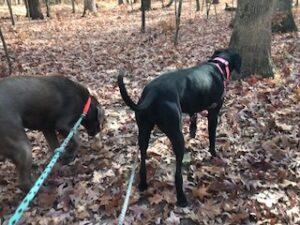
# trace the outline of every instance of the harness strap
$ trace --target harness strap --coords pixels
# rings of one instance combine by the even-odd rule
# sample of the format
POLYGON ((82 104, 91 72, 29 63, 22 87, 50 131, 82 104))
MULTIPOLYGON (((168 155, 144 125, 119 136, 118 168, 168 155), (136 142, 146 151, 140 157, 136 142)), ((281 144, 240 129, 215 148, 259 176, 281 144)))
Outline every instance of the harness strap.
MULTIPOLYGON (((211 60, 219 62, 221 63, 225 66, 225 70, 226 74, 225 74, 226 76, 226 80, 229 80, 230 73, 229 66, 229 62, 226 60, 220 57, 217 57, 211 60)), ((220 71, 221 71, 222 74, 224 74, 223 71, 219 65, 220 64, 215 63, 220 71)))

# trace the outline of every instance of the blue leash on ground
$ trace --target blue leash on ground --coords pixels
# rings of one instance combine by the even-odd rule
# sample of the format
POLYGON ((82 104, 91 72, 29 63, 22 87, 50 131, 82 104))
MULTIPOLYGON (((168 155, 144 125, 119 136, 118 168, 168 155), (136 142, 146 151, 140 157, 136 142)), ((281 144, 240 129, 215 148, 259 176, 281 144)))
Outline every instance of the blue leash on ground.
POLYGON ((40 176, 36 181, 29 192, 28 193, 15 211, 13 215, 10 219, 8 223, 8 225, 15 225, 21 218, 24 212, 27 208, 29 204, 34 198, 38 192, 45 180, 48 176, 59 158, 64 151, 67 145, 73 136, 76 132, 89 109, 91 103, 91 99, 90 96, 85 105, 83 112, 78 120, 70 131, 68 135, 63 142, 59 148, 55 149, 54 154, 52 158, 45 169, 40 176))
POLYGON ((123 225, 125 217, 129 202, 129 198, 131 193, 132 185, 134 180, 135 172, 137 165, 138 157, 138 153, 135 158, 135 161, 133 166, 132 169, 128 184, 128 189, 127 187, 126 195, 124 201, 119 218, 118 225, 123 225))

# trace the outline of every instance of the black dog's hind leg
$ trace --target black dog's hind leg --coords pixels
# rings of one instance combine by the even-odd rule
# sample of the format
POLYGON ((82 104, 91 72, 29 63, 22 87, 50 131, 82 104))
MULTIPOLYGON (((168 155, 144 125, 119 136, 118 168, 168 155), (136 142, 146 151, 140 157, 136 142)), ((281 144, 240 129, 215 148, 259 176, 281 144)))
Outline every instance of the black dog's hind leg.
POLYGON ((161 111, 162 121, 159 125, 161 129, 167 136, 170 140, 176 157, 176 162, 175 183, 177 195, 177 205, 183 207, 187 206, 187 202, 186 197, 183 191, 182 165, 183 158, 185 149, 184 142, 184 137, 182 133, 181 114, 179 110, 179 106, 175 104, 168 104, 168 105, 161 107, 161 111))
POLYGON ((190 136, 191 138, 195 138, 196 134, 197 126, 197 113, 193 113, 195 114, 190 114, 190 136))
POLYGON ((146 153, 148 146, 151 133, 152 130, 154 126, 154 124, 146 120, 148 119, 144 117, 141 117, 137 115, 137 117, 136 117, 139 130, 138 139, 138 143, 140 151, 141 157, 140 171, 139 172, 140 177, 139 190, 142 191, 146 190, 148 186, 147 184, 146 165, 146 153))
POLYGON ((216 130, 218 122, 218 115, 223 103, 223 101, 222 101, 213 109, 208 110, 208 122, 209 140, 209 151, 213 157, 216 157, 217 155, 215 149, 216 134, 216 130))

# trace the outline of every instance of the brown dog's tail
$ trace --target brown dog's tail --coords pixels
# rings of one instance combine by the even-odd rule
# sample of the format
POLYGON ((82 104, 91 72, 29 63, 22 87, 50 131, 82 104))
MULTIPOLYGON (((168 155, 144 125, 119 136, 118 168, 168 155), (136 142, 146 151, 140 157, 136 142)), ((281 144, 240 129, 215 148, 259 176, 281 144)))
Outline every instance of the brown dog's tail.
POLYGON ((150 96, 146 96, 143 101, 139 104, 134 103, 128 94, 123 79, 124 75, 124 71, 120 71, 118 77, 118 84, 121 95, 125 103, 130 109, 134 111, 138 111, 146 109, 152 102, 154 96, 151 96, 153 95, 151 92, 150 94, 149 92, 150 96))

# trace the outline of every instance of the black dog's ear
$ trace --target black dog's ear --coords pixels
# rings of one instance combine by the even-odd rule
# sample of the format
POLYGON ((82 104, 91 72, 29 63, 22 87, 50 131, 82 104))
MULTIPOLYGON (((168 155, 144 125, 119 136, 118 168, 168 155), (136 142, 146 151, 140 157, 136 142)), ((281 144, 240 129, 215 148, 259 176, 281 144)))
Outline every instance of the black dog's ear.
POLYGON ((218 49, 216 50, 215 50, 211 58, 214 58, 227 51, 225 50, 227 49, 218 49))
POLYGON ((222 50, 215 50, 212 56, 210 57, 213 58, 214 58, 221 54, 222 50))
POLYGON ((216 50, 215 50, 213 54, 214 55, 218 55, 223 51, 220 49, 216 50))

